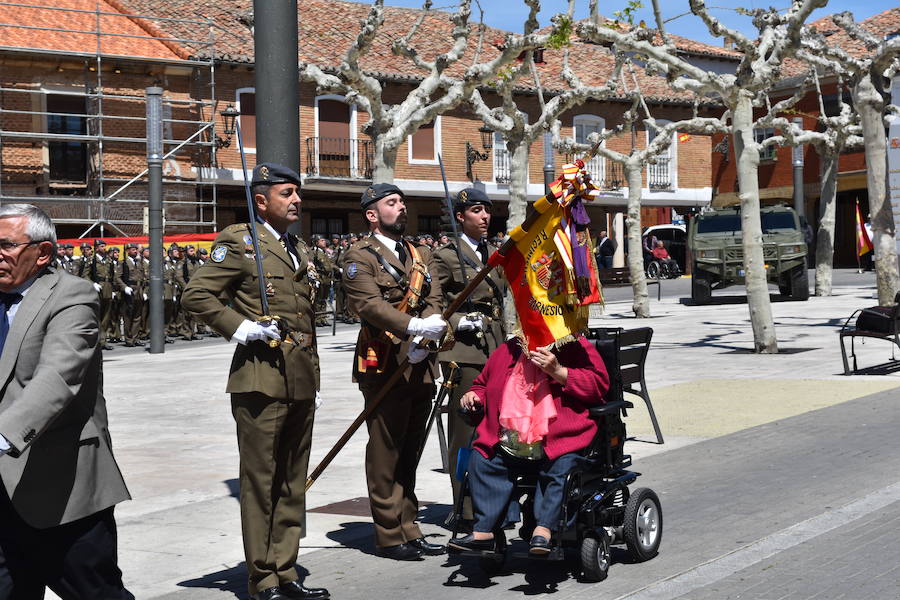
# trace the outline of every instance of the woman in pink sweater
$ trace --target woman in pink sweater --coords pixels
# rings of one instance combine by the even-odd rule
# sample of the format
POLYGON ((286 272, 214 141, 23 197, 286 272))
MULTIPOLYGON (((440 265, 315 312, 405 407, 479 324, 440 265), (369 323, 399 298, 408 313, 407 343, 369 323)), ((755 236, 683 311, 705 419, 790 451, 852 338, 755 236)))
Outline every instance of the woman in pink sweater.
POLYGON ((451 541, 449 545, 462 550, 489 550, 493 548, 493 531, 502 517, 513 493, 516 474, 534 471, 538 476, 534 508, 536 526, 531 541, 531 553, 538 554, 550 553, 550 539, 561 518, 563 485, 567 474, 585 460, 581 453, 595 436, 597 425, 588 416, 588 407, 602 403, 609 386, 609 378, 601 357, 590 342, 581 337, 553 352, 542 348, 528 354, 517 339, 509 340, 491 354, 481 374, 461 400, 462 409, 473 411, 483 406, 484 415, 477 429, 468 468, 475 523, 472 534, 451 541))

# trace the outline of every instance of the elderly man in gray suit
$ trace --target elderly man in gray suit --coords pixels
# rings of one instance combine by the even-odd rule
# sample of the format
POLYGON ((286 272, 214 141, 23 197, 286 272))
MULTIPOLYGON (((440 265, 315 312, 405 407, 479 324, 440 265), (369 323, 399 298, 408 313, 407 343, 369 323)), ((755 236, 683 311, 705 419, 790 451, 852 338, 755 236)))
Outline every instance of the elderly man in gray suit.
POLYGON ((102 390, 102 360, 98 342, 98 297, 91 283, 49 266, 55 253, 56 233, 50 218, 38 208, 23 204, 0 205, 0 448, 0 599, 41 600, 47 586, 63 599, 104 600, 134 599, 124 587, 117 561, 114 505, 130 497, 112 453, 102 390))

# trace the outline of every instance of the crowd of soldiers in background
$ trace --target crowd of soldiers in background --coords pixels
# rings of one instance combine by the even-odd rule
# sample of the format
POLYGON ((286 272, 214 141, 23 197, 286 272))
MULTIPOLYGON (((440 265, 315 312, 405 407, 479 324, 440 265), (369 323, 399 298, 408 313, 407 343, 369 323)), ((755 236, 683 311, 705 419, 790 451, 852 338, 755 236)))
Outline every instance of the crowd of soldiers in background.
MULTIPOLYGON (((120 248, 114 247, 108 248, 104 240, 96 239, 93 244, 85 243, 80 245, 81 256, 74 256, 74 244, 59 244, 54 266, 92 282, 100 297, 100 346, 105 350, 113 350, 112 343, 122 343, 127 347, 143 346, 149 338, 149 316, 150 248, 133 243, 124 244, 124 256, 120 256, 120 248)), ((194 272, 208 260, 208 250, 191 245, 181 246, 174 243, 167 248, 163 270, 163 291, 166 343, 172 343, 177 338, 192 341, 204 335, 218 337, 215 333, 194 321, 180 306, 181 294, 194 272)))
MULTIPOLYGON (((341 275, 345 266, 343 259, 348 248, 359 239, 369 234, 350 234, 328 236, 315 233, 311 238, 313 262, 318 275, 319 285, 316 294, 316 311, 317 319, 316 326, 328 326, 333 307, 334 317, 337 321, 350 324, 359 323, 359 317, 351 310, 341 283, 341 275)), ((446 234, 434 235, 428 234, 413 236, 406 236, 407 240, 436 250, 446 245, 449 239, 446 234)), ((503 239, 502 235, 492 237, 488 242, 498 248, 502 243, 503 239)))
MULTIPOLYGON (((54 266, 92 282, 100 297, 101 349, 113 350, 112 344, 120 343, 127 347, 144 346, 149 337, 149 312, 150 248, 134 243, 124 244, 124 257, 118 247, 109 247, 103 239, 96 239, 92 244, 85 242, 80 245, 81 256, 76 256, 73 244, 59 244, 54 266)), ((173 242, 166 251, 163 273, 163 291, 166 343, 172 343, 177 339, 192 341, 205 336, 218 337, 212 330, 194 321, 180 306, 181 294, 195 271, 209 259, 208 250, 191 245, 181 246, 173 242)), ((343 258, 348 248, 362 236, 355 234, 325 236, 316 234, 311 237, 312 254, 319 281, 316 297, 317 326, 328 326, 332 317, 343 323, 359 323, 359 317, 351 310, 340 281, 344 265, 343 258)), ((448 236, 425 234, 407 237, 411 241, 436 249, 448 244, 448 236)), ((494 237, 489 242, 498 247, 502 242, 502 237, 494 237)))

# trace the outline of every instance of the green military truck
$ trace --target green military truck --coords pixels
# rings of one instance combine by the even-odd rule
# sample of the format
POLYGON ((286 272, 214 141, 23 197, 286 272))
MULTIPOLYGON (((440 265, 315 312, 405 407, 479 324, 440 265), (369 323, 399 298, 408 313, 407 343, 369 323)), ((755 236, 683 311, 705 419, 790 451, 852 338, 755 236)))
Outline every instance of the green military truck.
MULTIPOLYGON (((695 304, 703 304, 710 301, 713 289, 722 289, 732 285, 745 283, 740 207, 704 211, 691 221, 688 242, 692 257, 692 298, 695 304)), ((804 301, 809 297, 808 277, 806 263, 807 248, 797 214, 792 208, 779 205, 761 208, 764 259, 768 283, 777 284, 781 294, 793 300, 804 301)))

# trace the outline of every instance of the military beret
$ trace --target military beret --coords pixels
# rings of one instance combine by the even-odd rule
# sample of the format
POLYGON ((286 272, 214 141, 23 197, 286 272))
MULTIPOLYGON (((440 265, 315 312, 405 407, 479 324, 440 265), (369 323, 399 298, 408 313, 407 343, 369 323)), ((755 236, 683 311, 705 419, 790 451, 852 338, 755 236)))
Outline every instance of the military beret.
POLYGON ((323 235, 321 234, 312 234, 310 238, 311 241, 314 242, 319 241, 317 240, 325 239, 323 235))
POLYGON ((195 249, 195 246, 191 244, 188 244, 185 248, 186 250, 195 249))
POLYGON ((200 248, 198 252, 199 252, 200 255, 207 255, 208 253, 208 251, 204 248, 200 248))
POLYGON ((91 248, 91 245, 89 243, 85 242, 82 242, 80 246, 81 249, 90 248, 91 248))
POLYGON ((289 168, 275 163, 262 163, 257 165, 253 170, 252 175, 251 185, 271 185, 285 183, 293 183, 300 187, 301 183, 300 177, 296 172, 289 168))
POLYGON ((469 207, 479 205, 485 205, 492 208, 492 202, 485 192, 477 188, 471 187, 462 190, 458 192, 454 204, 454 211, 458 212, 464 210, 469 207))
POLYGON ((72 244, 65 244, 64 247, 64 249, 74 249, 74 245, 72 244))
POLYGON ((405 194, 396 185, 385 183, 379 183, 368 187, 363 193, 361 197, 361 208, 365 209, 370 205, 381 199, 394 194, 399 194, 401 198, 405 198, 405 194))
POLYGON ((101 239, 95 239, 94 242, 94 246, 105 246, 107 245, 105 241, 101 239))
POLYGON ((126 250, 131 249, 136 249, 138 248, 138 244, 134 243, 127 243, 123 246, 126 250))

